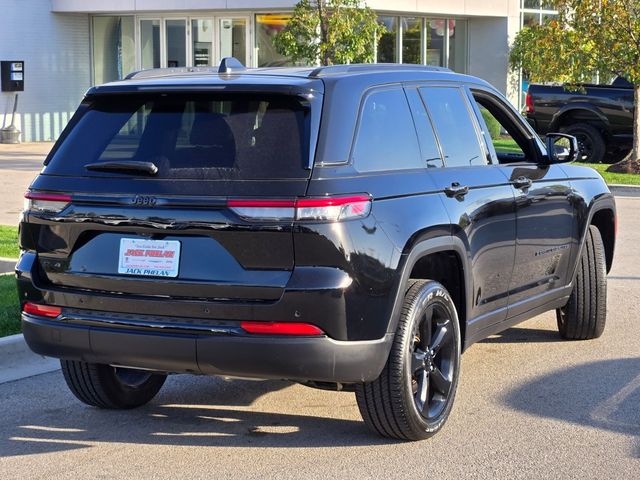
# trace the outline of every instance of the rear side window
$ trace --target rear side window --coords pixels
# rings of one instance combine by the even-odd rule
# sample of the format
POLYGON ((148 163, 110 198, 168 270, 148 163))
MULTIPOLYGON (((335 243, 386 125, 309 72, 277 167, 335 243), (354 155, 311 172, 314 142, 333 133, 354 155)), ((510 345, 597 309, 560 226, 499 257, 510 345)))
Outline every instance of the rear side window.
POLYGON ((156 178, 195 179, 253 179, 308 178, 309 113, 294 96, 227 94, 214 96, 202 94, 152 94, 96 97, 87 110, 49 161, 44 173, 59 175, 90 176, 120 175, 118 173, 86 170, 85 165, 94 163, 135 161, 152 162, 159 168, 156 178))
POLYGON ((402 89, 377 90, 367 96, 362 108, 358 131, 352 154, 352 158, 355 167, 359 172, 404 169, 424 168, 425 164, 420 157, 420 151, 415 129, 405 94, 402 89))
POLYGON ((450 167, 455 167, 487 164, 486 158, 481 149, 477 133, 466 101, 461 92, 458 88, 444 87, 428 87, 419 89, 422 97, 433 121, 440 141, 445 158, 445 166, 450 167))

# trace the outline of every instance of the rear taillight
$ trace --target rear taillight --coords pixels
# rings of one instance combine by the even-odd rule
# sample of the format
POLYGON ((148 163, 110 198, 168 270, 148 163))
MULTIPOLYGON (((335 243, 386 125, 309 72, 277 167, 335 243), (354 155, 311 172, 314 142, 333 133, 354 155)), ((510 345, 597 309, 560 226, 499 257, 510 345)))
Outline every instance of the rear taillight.
POLYGON ((525 100, 525 113, 534 113, 534 105, 533 100, 530 93, 528 92, 527 92, 525 100))
POLYGON ((372 200, 369 195, 352 195, 348 196, 311 198, 291 200, 231 199, 227 201, 227 206, 238 215, 246 219, 255 220, 287 220, 306 221, 329 222, 349 220, 369 216, 372 200))
POLYGON ((241 322, 241 328, 250 334, 273 335, 288 335, 313 336, 324 335, 324 331, 312 324, 302 323, 276 322, 259 322, 247 321, 245 322, 241 322))
POLYGON ((60 307, 45 305, 35 304, 30 302, 26 302, 23 307, 23 312, 32 315, 42 316, 50 318, 56 318, 61 314, 62 310, 60 307))
POLYGON ((71 195, 42 193, 27 191, 24 196, 25 199, 24 204, 24 210, 27 211, 54 213, 62 211, 71 201, 71 195))

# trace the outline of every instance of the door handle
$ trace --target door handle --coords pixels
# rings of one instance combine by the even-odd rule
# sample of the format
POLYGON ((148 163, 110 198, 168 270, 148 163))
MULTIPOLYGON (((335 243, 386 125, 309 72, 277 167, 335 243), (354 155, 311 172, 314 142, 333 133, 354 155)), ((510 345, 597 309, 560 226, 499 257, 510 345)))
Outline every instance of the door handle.
POLYGON ((521 176, 510 182, 514 185, 513 186, 519 189, 524 190, 530 188, 532 185, 532 180, 529 178, 522 176, 521 176))
POLYGON ((460 198, 465 196, 469 191, 469 186, 461 186, 458 182, 454 182, 451 186, 444 188, 444 192, 448 197, 453 198, 460 198))

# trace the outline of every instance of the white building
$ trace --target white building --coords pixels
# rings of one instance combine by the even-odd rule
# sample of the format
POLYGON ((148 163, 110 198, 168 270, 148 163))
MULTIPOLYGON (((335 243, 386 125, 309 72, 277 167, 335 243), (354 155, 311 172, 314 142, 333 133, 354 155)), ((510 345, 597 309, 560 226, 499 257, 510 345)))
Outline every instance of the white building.
MULTIPOLYGON (((57 138, 88 88, 93 85, 121 78, 131 71, 148 68, 174 66, 217 65, 222 57, 233 55, 252 67, 287 63, 273 48, 271 38, 284 24, 296 0, 0 0, 0 60, 24 61, 24 92, 20 93, 16 125, 22 132, 22 141, 43 141, 57 138)), ((387 32, 377 46, 377 61, 415 63, 444 66, 484 78, 506 94, 515 104, 519 99, 518 84, 508 72, 508 46, 519 29, 525 15, 543 15, 539 0, 369 0, 368 5, 378 12, 380 21, 387 25, 387 32)), ((10 124, 14 93, 0 92, 0 128, 10 124)))

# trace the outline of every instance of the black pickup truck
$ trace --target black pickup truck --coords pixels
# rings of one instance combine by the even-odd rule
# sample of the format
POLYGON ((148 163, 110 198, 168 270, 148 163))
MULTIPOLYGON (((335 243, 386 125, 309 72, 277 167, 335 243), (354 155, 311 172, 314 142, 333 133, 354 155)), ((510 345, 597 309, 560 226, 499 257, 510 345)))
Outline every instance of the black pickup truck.
POLYGON ((583 89, 578 91, 570 91, 561 86, 531 84, 526 97, 525 115, 538 134, 545 135, 550 132, 560 131, 575 136, 578 140, 582 155, 582 161, 593 163, 612 163, 631 150, 633 136, 632 131, 634 112, 634 94, 633 87, 625 78, 617 77, 611 85, 583 85, 583 89))

